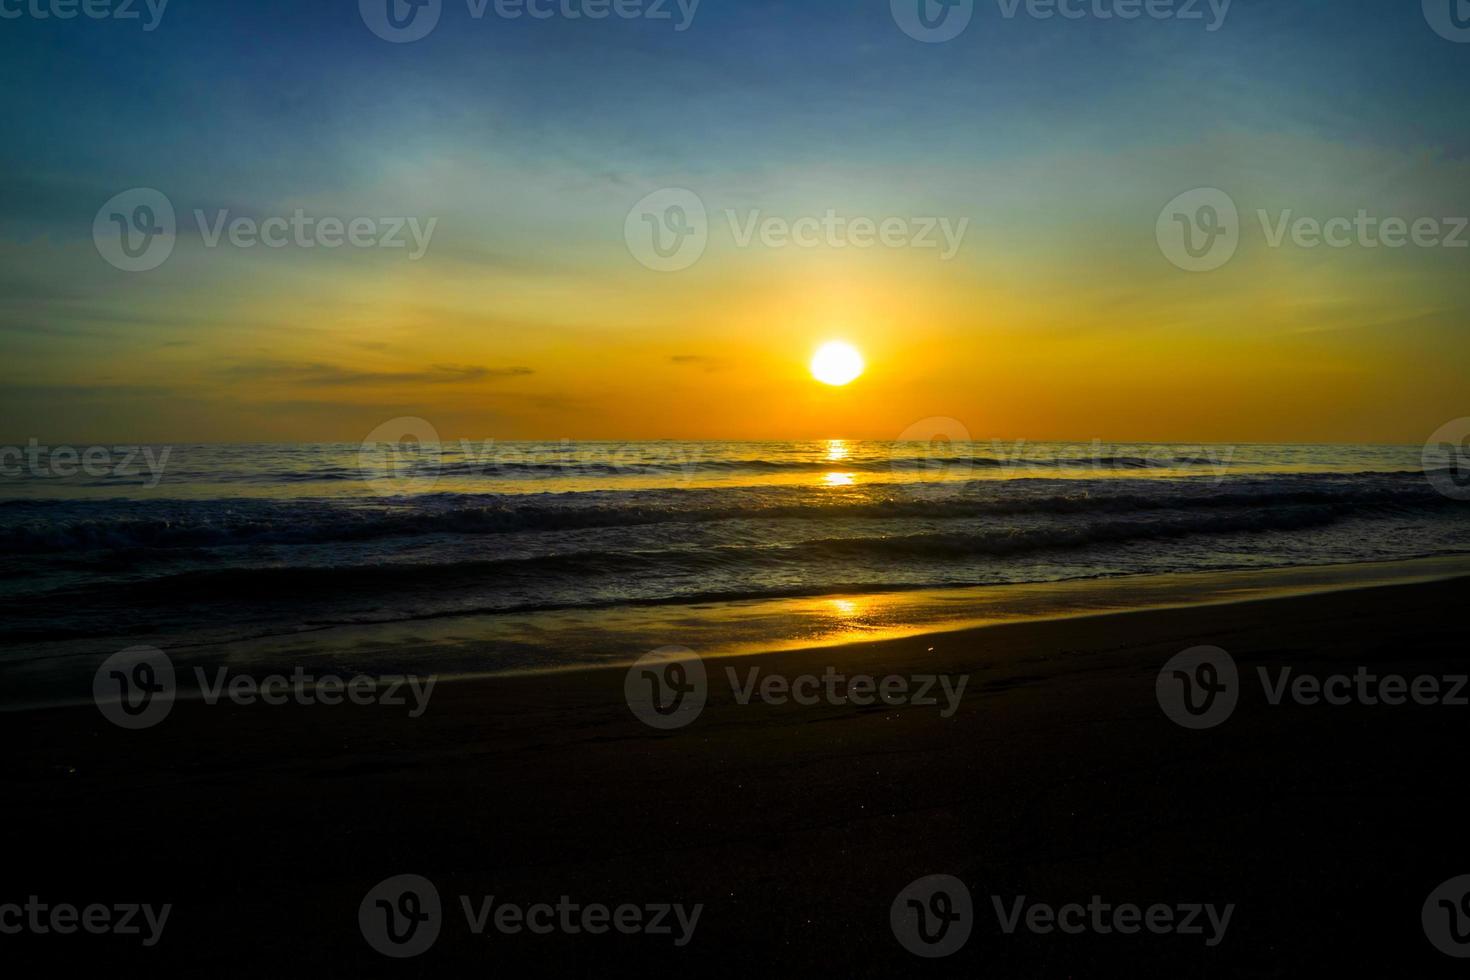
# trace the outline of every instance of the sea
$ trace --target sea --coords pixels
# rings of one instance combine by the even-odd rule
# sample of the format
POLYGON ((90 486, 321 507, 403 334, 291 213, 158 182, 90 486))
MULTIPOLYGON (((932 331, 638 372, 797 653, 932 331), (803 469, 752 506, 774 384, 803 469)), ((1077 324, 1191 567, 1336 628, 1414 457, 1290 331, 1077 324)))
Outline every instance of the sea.
POLYGON ((53 694, 86 678, 100 658, 127 647, 150 644, 186 661, 284 666, 315 659, 327 670, 418 670, 469 674, 558 669, 613 662, 673 644, 699 650, 773 649, 960 623, 975 609, 1065 583, 1086 583, 1094 598, 1127 593, 1127 583, 1169 576, 1347 565, 1470 554, 1470 483, 1455 447, 1404 446, 1042 443, 1019 441, 904 443, 832 439, 800 442, 503 442, 55 447, 33 443, 0 451, 0 677, 7 702, 53 694))

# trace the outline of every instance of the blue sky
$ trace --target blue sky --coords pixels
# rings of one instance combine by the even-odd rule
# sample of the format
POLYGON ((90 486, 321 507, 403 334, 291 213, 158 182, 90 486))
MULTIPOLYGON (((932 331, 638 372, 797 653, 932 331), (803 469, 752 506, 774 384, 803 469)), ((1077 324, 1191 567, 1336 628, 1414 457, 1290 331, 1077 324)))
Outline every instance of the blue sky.
MULTIPOLYGON (((435 270, 401 289, 445 297, 444 318, 520 324, 580 344, 594 309, 611 324, 648 323, 650 348, 681 328, 720 346, 724 334, 688 311, 725 290, 751 288, 736 263, 702 270, 708 289, 643 281, 622 248, 622 215, 643 193, 665 186, 691 187, 719 207, 964 214, 976 228, 961 267, 945 276, 944 333, 968 327, 954 313, 977 288, 1011 279, 1056 305, 1039 323, 1116 302, 1141 321, 1139 291, 1206 334, 1222 301, 1241 319, 1262 308, 1236 280, 1180 281, 1152 249, 1153 216, 1168 197, 1196 186, 1223 186, 1251 207, 1291 208, 1300 213, 1465 214, 1470 44, 1453 44, 1430 30, 1418 3, 1235 1, 1216 32, 1199 21, 1005 18, 997 1, 978 2, 969 30, 946 44, 920 44, 897 28, 887 0, 703 0, 686 32, 667 20, 472 19, 464 0, 446 0, 438 27, 423 41, 390 45, 367 30, 355 1, 229 3, 170 0, 155 31, 127 21, 0 19, 0 76, 7 90, 0 190, 0 346, 12 375, 45 383, 3 403, 25 438, 51 418, 82 428, 90 417, 67 409, 68 392, 161 387, 160 374, 257 362, 263 331, 298 312, 314 333, 353 320, 353 296, 396 272, 371 258, 317 252, 196 262, 184 254, 142 282, 113 274, 90 247, 93 214, 110 196, 134 186, 163 189, 182 217, 197 209, 263 217, 298 207, 351 215, 437 214, 435 270), (196 348, 198 361, 157 359, 163 348, 196 348), (465 298, 475 268, 487 283, 483 295, 465 298)), ((1308 297, 1360 284, 1364 324, 1386 318, 1369 300, 1399 299, 1405 316, 1433 318, 1440 359, 1464 353, 1453 329, 1464 313, 1463 252, 1364 258, 1258 254, 1251 291, 1277 289, 1288 272, 1308 297)), ((161 394, 145 408, 117 402, 117 416, 155 436, 168 435, 160 418, 208 395, 194 390, 172 410, 161 394)), ((292 359, 353 367, 346 339, 314 335, 292 359)), ((192 435, 236 438, 278 424, 230 405, 238 424, 186 427, 192 435)), ((321 424, 321 436, 350 435, 360 417, 348 412, 321 424)), ((534 429, 530 407, 493 414, 519 431, 534 429)), ((1341 320, 1336 310, 1310 309, 1313 325, 1341 320)), ((570 377, 540 392, 549 401, 565 396, 570 377)), ((509 344, 515 367, 541 354, 509 344)), ((995 309, 1018 307, 1024 296, 997 297, 995 309)), ((421 330, 433 310, 404 315, 421 330)), ((562 418, 543 437, 578 428, 562 418)), ((1447 387, 1424 417, 1453 400, 1447 387)), ((397 341, 406 329, 374 322, 397 341)))

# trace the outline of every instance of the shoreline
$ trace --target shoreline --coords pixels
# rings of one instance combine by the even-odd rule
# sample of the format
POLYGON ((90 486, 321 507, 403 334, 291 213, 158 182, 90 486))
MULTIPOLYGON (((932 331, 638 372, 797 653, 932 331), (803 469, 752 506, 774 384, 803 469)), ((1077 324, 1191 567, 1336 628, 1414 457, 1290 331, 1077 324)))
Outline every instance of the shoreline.
MULTIPOLYGON (((556 627, 611 619, 617 628, 580 629, 575 642, 583 647, 611 637, 599 658, 494 669, 468 667, 480 646, 525 615, 480 614, 368 624, 328 626, 234 642, 164 647, 181 670, 231 668, 233 673, 282 673, 309 666, 319 676, 408 674, 448 685, 493 678, 559 676, 587 671, 625 668, 651 650, 672 646, 688 647, 705 659, 766 656, 959 634, 1003 625, 1079 619, 1134 612, 1200 608, 1470 576, 1470 555, 1449 555, 1398 561, 1150 574, 1040 582, 827 595, 787 599, 635 606, 534 614, 537 630, 555 647, 556 627), (785 635, 787 639, 737 639, 742 632, 785 635), (461 669, 434 666, 438 655, 461 669), (418 657, 404 662, 403 651, 412 649, 418 657), (372 669, 384 663, 397 665, 386 671, 372 669)), ((0 714, 89 705, 91 667, 67 675, 48 673, 46 656, 13 660, 2 668, 10 682, 22 679, 28 666, 43 678, 43 687, 81 689, 71 696, 24 696, 24 683, 8 685, 22 695, 0 706, 0 714)), ((201 692, 180 686, 177 700, 198 700, 201 692)), ((138 644, 119 641, 107 653, 138 644)))

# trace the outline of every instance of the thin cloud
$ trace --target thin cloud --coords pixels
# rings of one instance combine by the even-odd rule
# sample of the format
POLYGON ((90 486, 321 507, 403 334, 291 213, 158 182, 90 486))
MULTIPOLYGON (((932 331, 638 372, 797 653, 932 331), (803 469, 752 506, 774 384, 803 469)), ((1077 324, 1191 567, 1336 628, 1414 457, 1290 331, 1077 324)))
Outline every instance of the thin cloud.
POLYGON ((436 365, 423 370, 407 371, 371 371, 352 369, 321 363, 251 362, 225 367, 219 374, 231 380, 273 380, 305 385, 326 386, 363 386, 401 384, 440 385, 461 384, 491 380, 526 377, 535 374, 533 369, 519 366, 496 368, 468 365, 436 365))
POLYGON ((670 362, 678 366, 700 367, 709 372, 714 372, 724 370, 730 367, 730 363, 728 359, 703 355, 684 354, 671 356, 670 362))

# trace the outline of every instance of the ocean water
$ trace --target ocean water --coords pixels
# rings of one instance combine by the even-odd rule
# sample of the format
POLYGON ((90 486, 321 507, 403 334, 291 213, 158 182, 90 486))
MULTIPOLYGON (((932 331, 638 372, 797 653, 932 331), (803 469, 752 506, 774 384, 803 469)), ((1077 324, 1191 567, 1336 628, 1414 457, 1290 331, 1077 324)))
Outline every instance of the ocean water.
POLYGON ((437 445, 189 445, 94 451, 89 466, 68 466, 40 451, 39 464, 10 462, 0 475, 0 661, 34 664, 54 655, 99 654, 144 642, 175 649, 270 641, 333 629, 482 616, 483 655, 464 654, 460 666, 495 668, 506 658, 555 665, 563 653, 550 638, 538 648, 535 616, 552 613, 614 623, 628 609, 677 608, 685 619, 722 604, 854 594, 883 594, 1151 574, 1371 562, 1470 552, 1470 511, 1458 490, 1456 459, 1427 457, 1423 447, 1038 444, 1007 442, 937 445, 832 440, 800 443, 460 443, 437 445), (496 651, 496 622, 515 623, 515 641, 496 651))

